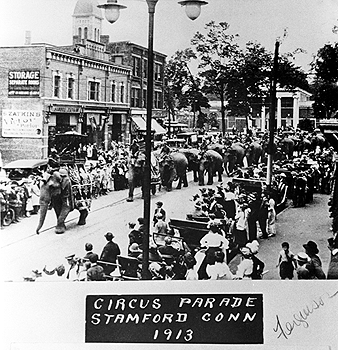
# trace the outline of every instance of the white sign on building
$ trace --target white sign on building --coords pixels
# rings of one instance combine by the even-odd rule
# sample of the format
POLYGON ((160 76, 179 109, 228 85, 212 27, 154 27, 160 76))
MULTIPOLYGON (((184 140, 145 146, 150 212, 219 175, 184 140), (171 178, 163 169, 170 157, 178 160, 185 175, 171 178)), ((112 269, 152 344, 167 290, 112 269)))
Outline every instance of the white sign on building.
POLYGON ((2 112, 2 137, 32 138, 41 138, 42 136, 43 114, 42 110, 23 110, 4 109, 2 112))

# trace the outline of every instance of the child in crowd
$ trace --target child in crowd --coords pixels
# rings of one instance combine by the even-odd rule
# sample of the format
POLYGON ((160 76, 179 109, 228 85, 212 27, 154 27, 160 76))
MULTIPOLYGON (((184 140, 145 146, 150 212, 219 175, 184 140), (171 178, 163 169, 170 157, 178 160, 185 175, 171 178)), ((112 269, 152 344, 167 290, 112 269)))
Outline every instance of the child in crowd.
POLYGON ((276 235, 276 218, 275 203, 274 199, 270 198, 268 204, 268 219, 267 221, 268 237, 272 237, 276 235))
POLYGON ((297 267, 296 261, 295 260, 295 256, 289 249, 289 244, 290 243, 286 242, 281 243, 282 249, 279 253, 278 260, 278 262, 276 266, 278 268, 279 266, 279 272, 281 279, 292 279, 294 276, 294 271, 297 267))

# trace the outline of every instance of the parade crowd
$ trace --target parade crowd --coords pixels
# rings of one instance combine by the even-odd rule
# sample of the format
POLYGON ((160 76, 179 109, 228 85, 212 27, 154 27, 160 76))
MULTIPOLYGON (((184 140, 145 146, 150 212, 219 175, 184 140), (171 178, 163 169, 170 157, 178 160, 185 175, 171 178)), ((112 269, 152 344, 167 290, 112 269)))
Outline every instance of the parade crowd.
MULTIPOLYGON (((262 279, 265 273, 265 263, 258 258, 259 240, 276 236, 276 216, 290 201, 294 207, 300 207, 312 202, 314 193, 331 193, 334 176, 334 159, 333 148, 326 146, 298 148, 290 157, 281 147, 277 147, 274 163, 272 184, 267 189, 265 182, 267 169, 265 161, 245 167, 236 166, 231 175, 234 179, 225 184, 221 183, 214 188, 200 188, 199 192, 191 199, 194 203, 194 211, 186 215, 187 220, 205 222, 208 230, 196 247, 191 247, 183 238, 177 228, 172 227, 161 202, 157 203, 149 239, 149 270, 151 279, 195 280, 234 279, 262 279), (256 187, 245 186, 251 183, 256 183, 256 187)), ((127 257, 124 261, 119 246, 113 240, 114 234, 110 232, 105 234, 107 243, 100 254, 94 253, 92 243, 86 243, 84 257, 66 256, 68 269, 63 264, 50 271, 33 271, 34 276, 28 280, 44 280, 43 276, 66 277, 66 280, 87 281, 112 280, 121 278, 140 279, 140 268, 142 263, 144 226, 143 218, 138 218, 136 222, 129 222, 129 240, 127 257)), ((93 185, 93 197, 107 194, 111 191, 128 188, 128 162, 135 143, 130 146, 113 142, 108 151, 98 150, 95 144, 83 146, 80 152, 85 152, 93 185)), ((303 245, 304 252, 292 253, 288 242, 282 243, 277 262, 281 279, 326 279, 338 278, 338 242, 336 233, 332 238, 330 247, 332 255, 328 273, 323 272, 317 244, 311 240, 303 245)), ((31 175, 20 183, 12 183, 10 193, 16 193, 16 201, 21 201, 16 210, 16 221, 23 217, 38 213, 38 176, 31 175)), ((254 134, 241 135, 236 132, 226 138, 219 137, 203 138, 199 148, 202 153, 212 143, 225 144, 229 142, 247 145, 255 141, 264 142, 264 135, 260 138, 254 134)), ((298 139, 304 140, 307 134, 298 131, 298 139)), ((276 138, 283 139, 283 133, 276 138)))

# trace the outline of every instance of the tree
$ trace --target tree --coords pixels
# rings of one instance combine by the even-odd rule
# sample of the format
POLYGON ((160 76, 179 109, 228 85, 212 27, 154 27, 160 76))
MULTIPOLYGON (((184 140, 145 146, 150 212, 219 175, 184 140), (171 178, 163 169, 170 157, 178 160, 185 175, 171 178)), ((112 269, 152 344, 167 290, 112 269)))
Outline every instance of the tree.
POLYGON ((313 86, 314 90, 314 103, 313 105, 314 113, 317 119, 336 117, 338 109, 338 42, 333 44, 327 44, 323 47, 319 49, 312 64, 312 69, 315 73, 315 77, 313 86))
POLYGON ((201 107, 209 107, 208 100, 202 92, 200 87, 201 83, 199 78, 193 76, 189 68, 188 63, 196 57, 194 53, 191 49, 184 49, 186 50, 177 51, 168 62, 165 69, 165 103, 174 120, 175 118, 175 110, 185 108, 189 106, 194 113, 201 113, 201 107))
POLYGON ((232 35, 227 33, 230 24, 221 21, 218 25, 213 20, 205 25, 207 33, 205 34, 198 32, 192 38, 191 43, 194 47, 200 60, 199 69, 201 70, 200 75, 204 81, 204 92, 215 94, 221 99, 222 131, 224 135, 225 132, 225 108, 226 86, 233 72, 232 70, 234 63, 237 59, 239 51, 239 47, 236 41, 237 35, 232 35))

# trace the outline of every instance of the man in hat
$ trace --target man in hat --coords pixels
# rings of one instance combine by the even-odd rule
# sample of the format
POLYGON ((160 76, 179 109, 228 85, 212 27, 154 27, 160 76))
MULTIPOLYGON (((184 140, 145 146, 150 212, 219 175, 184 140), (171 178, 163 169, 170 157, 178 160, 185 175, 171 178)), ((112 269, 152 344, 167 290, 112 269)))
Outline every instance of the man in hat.
POLYGON ((253 267, 252 253, 249 247, 245 246, 240 248, 240 252, 242 255, 242 260, 238 266, 238 268, 236 274, 235 279, 252 279, 253 267))
POLYGON ((305 253, 309 256, 310 260, 308 264, 307 263, 307 268, 310 272, 311 276, 311 278, 316 279, 326 279, 326 276, 322 268, 322 264, 321 260, 317 254, 319 253, 319 250, 316 243, 315 242, 310 240, 305 244, 303 244, 304 250, 305 248, 305 253))
POLYGON ((111 263, 104 266, 104 272, 107 276, 108 275, 116 269, 117 260, 117 256, 121 254, 120 248, 119 247, 117 243, 113 242, 114 235, 110 232, 108 232, 104 235, 107 241, 107 243, 104 247, 100 256, 100 261, 111 263))
POLYGON ((168 227, 167 223, 163 221, 163 217, 161 213, 157 213, 159 214, 156 214, 157 222, 155 225, 153 236, 153 238, 154 242, 158 245, 164 245, 164 238, 168 231, 168 227))
POLYGON ((78 281, 79 269, 80 271, 79 259, 75 257, 75 254, 72 254, 68 256, 67 255, 66 259, 68 263, 69 267, 66 275, 66 279, 69 281, 78 281))

